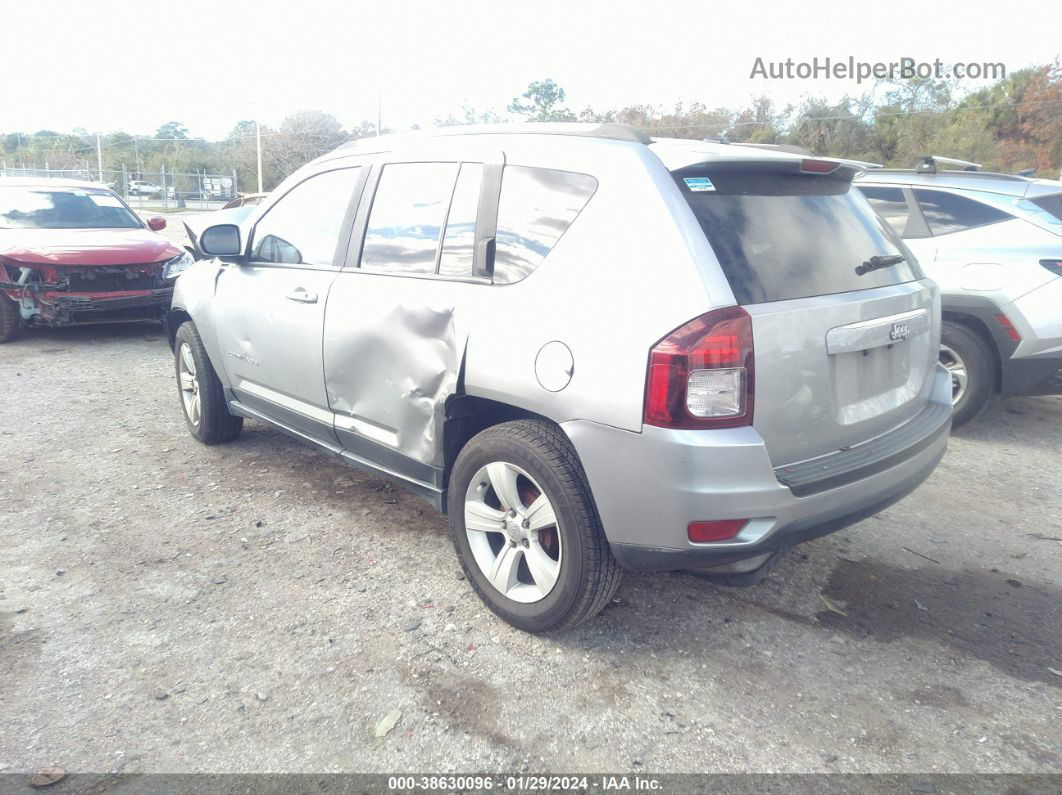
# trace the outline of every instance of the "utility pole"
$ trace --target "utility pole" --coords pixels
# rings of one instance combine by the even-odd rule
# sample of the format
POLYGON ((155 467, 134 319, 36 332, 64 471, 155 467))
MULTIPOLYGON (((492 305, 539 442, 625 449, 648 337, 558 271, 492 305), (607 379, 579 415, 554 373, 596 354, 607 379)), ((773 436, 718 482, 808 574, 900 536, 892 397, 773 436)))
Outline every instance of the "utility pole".
POLYGON ((102 150, 101 137, 99 133, 96 134, 97 152, 97 160, 99 180, 100 183, 104 183, 103 169, 102 150))
POLYGON ((381 134, 382 101, 382 86, 378 92, 378 109, 376 127, 376 135, 378 138, 381 134))
POLYGON ((257 157, 257 170, 258 190, 259 194, 264 192, 263 185, 262 151, 260 122, 256 121, 257 157))

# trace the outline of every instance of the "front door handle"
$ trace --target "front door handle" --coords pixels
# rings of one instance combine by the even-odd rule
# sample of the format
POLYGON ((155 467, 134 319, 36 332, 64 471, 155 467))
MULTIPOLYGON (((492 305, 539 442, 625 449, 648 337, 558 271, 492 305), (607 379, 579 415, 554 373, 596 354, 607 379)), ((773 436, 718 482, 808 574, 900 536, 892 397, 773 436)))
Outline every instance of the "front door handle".
POLYGON ((287 294, 286 298, 293 301, 305 303, 316 303, 318 299, 317 293, 308 292, 305 288, 299 287, 287 294))

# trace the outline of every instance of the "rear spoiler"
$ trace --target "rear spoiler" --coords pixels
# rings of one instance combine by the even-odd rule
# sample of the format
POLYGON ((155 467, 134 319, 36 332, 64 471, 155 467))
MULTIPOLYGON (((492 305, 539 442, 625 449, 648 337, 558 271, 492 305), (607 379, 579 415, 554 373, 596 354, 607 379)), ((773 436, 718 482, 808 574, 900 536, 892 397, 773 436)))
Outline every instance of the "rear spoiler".
POLYGON ((884 168, 882 164, 846 158, 835 158, 827 156, 819 158, 808 149, 801 146, 789 144, 778 144, 743 142, 730 142, 723 137, 718 139, 708 138, 702 139, 708 142, 728 144, 732 146, 754 148, 799 155, 812 159, 820 159, 842 163, 847 166, 853 167, 861 171, 884 168))
POLYGON ((723 143, 729 143, 734 146, 757 148, 778 151, 810 157, 814 156, 812 152, 804 147, 796 145, 759 143, 743 142, 733 143, 724 140, 723 143))
POLYGON ((857 176, 870 168, 877 168, 877 165, 849 159, 806 157, 805 158, 765 159, 738 159, 716 160, 699 163, 692 163, 675 170, 680 171, 684 168, 707 168, 717 171, 747 171, 815 175, 850 182, 857 176))

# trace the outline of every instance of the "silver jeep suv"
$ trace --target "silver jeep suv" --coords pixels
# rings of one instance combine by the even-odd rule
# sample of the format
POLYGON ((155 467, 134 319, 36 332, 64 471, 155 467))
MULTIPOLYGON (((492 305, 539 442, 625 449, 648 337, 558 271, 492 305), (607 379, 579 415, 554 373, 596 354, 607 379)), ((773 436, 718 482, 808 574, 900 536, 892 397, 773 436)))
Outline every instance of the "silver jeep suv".
POLYGON ((929 475, 945 451, 951 416, 950 376, 938 363, 940 299, 904 245, 851 186, 856 164, 704 142, 655 139, 620 125, 521 125, 441 130, 417 137, 368 139, 345 146, 292 174, 245 222, 207 227, 198 240, 206 259, 179 276, 169 321, 181 403, 191 433, 204 444, 232 441, 246 417, 263 421, 361 468, 396 481, 448 513, 459 562, 490 610, 529 632, 573 626, 600 611, 612 599, 623 567, 634 571, 695 570, 734 585, 758 580, 790 545, 848 526, 906 495, 929 475))
POLYGON ((924 157, 914 170, 874 169, 859 177, 856 184, 903 239, 941 289, 943 318, 940 359, 953 375, 954 424, 966 423, 984 409, 993 395, 1062 394, 1062 218, 1062 182, 968 170, 944 170, 938 166, 956 165, 969 170, 979 165, 945 158, 924 157))

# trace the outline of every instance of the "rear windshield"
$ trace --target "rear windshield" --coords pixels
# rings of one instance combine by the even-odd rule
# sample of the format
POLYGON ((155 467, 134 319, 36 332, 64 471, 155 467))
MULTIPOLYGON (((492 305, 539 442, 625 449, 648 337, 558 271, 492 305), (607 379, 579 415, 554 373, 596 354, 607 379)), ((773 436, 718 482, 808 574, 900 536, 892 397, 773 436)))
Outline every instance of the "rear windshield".
POLYGON ((830 177, 729 170, 697 170, 678 171, 674 178, 694 212, 713 249, 739 303, 750 304, 785 300, 889 286, 922 278, 917 266, 908 261, 858 274, 856 268, 875 255, 910 255, 897 236, 872 210, 864 196, 846 181, 830 177))
POLYGON ((68 229, 91 228, 138 228, 142 226, 139 220, 121 201, 114 193, 106 190, 59 190, 43 188, 0 187, 0 229, 68 229))

